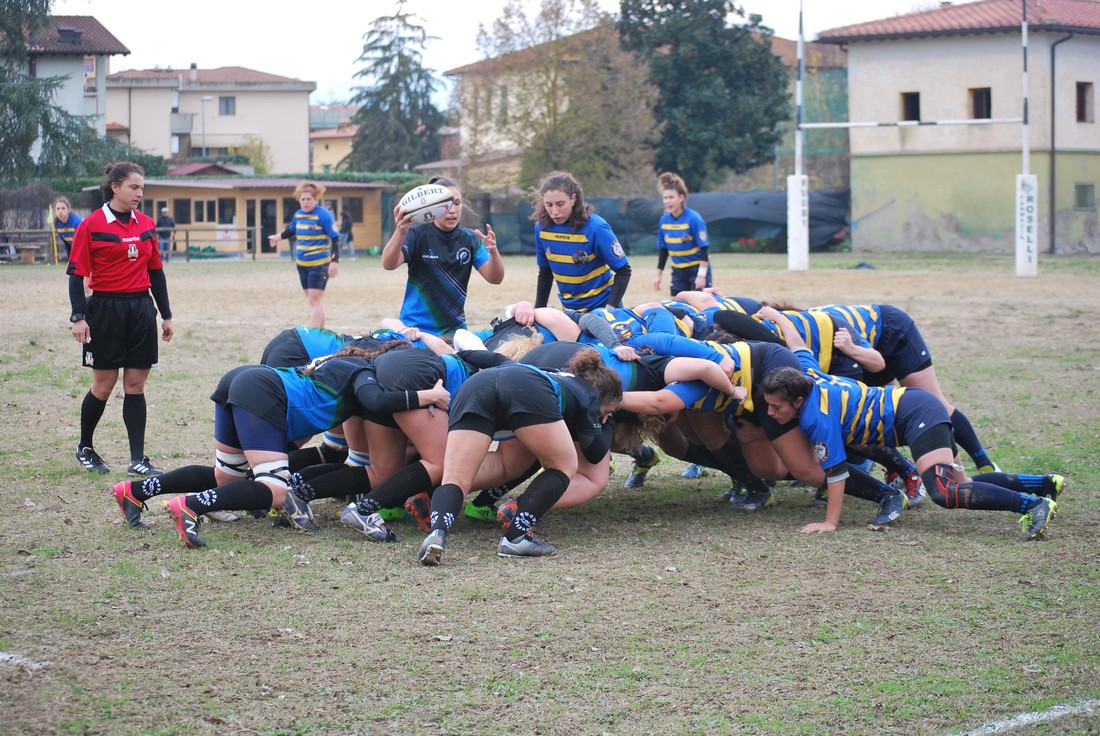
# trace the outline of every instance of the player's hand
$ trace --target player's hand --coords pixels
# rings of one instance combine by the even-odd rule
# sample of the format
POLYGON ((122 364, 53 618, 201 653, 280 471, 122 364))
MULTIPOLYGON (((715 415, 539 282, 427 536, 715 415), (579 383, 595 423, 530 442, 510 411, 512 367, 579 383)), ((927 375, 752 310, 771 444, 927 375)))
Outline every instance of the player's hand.
POLYGON ((491 254, 497 251, 497 239, 495 234, 492 229, 491 225, 487 223, 485 233, 475 229, 475 233, 483 242, 488 252, 491 254))
POLYGON ((334 261, 330 261, 328 265, 328 275, 329 279, 338 277, 339 271, 339 266, 338 262, 334 261))
POLYGON ((655 277, 654 277, 652 285, 654 291, 660 291, 660 286, 662 274, 659 271, 655 277))
POLYGON ((621 345, 614 348, 613 351, 618 358, 623 361, 637 361, 640 359, 636 351, 632 347, 625 345, 621 345))
POLYGON ((836 525, 825 522, 820 522, 816 523, 812 523, 807 525, 800 530, 800 533, 822 533, 835 532, 837 528, 836 525))
POLYGON ((90 328, 86 320, 81 320, 71 324, 71 332, 75 340, 82 344, 90 343, 90 328))
POLYGON ((429 404, 445 410, 449 407, 450 397, 449 391, 443 387, 443 382, 440 378, 432 388, 425 392, 429 404))
POLYGON ((405 327, 398 331, 411 342, 419 340, 421 337, 421 331, 415 327, 405 327))
POLYGON ((535 320, 535 312, 532 304, 526 301, 518 302, 515 306, 512 316, 518 324, 525 326, 530 326, 534 324, 535 320))
POLYGON ((695 289, 701 291, 706 287, 707 274, 697 274, 695 281, 695 289))
POLYGON ((396 227, 398 231, 404 233, 412 224, 409 217, 401 207, 398 205, 394 207, 393 215, 396 227))
POLYGON ((172 319, 169 318, 162 321, 161 339, 166 342, 170 342, 170 341, 174 335, 174 327, 172 319))
POLYGON ((849 350, 853 347, 854 342, 847 328, 839 328, 834 334, 834 347, 843 353, 847 354, 849 350))
POLYGON ((775 322, 780 317, 780 313, 774 307, 768 306, 762 306, 755 316, 767 320, 775 322))
POLYGON ((268 237, 269 246, 273 248, 277 248, 278 244, 281 239, 280 235, 272 235, 268 237))

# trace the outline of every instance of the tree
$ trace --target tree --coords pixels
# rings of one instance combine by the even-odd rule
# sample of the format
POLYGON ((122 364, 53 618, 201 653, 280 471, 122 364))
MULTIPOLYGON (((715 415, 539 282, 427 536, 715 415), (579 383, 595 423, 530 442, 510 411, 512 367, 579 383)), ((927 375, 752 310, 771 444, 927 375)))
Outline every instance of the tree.
POLYGON ((507 142, 523 150, 519 185, 529 188, 552 169, 570 170, 590 193, 631 193, 652 188, 652 147, 656 140, 652 108, 657 91, 649 84, 645 66, 639 66, 631 54, 621 50, 614 21, 591 0, 543 0, 537 15, 528 19, 519 0, 509 0, 502 15, 489 29, 481 28, 478 47, 490 57, 478 73, 461 77, 462 120, 465 156, 475 158, 507 142))
POLYGON ((721 179, 730 168, 739 174, 771 160, 779 137, 778 123, 789 118, 788 75, 780 59, 770 51, 771 29, 762 25, 760 15, 749 15, 745 24, 727 25, 728 15, 746 19, 745 11, 728 0, 621 0, 619 28, 623 44, 649 63, 651 81, 661 90, 654 114, 664 127, 656 156, 657 169, 677 171, 692 190, 721 179))
POLYGON ((400 171, 439 158, 439 130, 445 118, 430 99, 439 85, 431 70, 423 68, 422 53, 429 36, 417 17, 404 12, 404 1, 400 0, 393 15, 376 18, 365 35, 363 51, 358 60, 367 64, 354 77, 370 80, 371 84, 360 89, 350 102, 361 106, 353 119, 358 129, 352 144, 352 152, 344 162, 349 169, 362 171, 400 171))
POLYGON ((93 152, 118 145, 99 136, 82 116, 72 115, 54 103, 54 94, 67 81, 61 77, 32 78, 27 71, 32 54, 29 42, 47 27, 52 0, 1 0, 0 5, 0 182, 18 184, 43 176, 99 174, 103 161, 92 157, 93 152))

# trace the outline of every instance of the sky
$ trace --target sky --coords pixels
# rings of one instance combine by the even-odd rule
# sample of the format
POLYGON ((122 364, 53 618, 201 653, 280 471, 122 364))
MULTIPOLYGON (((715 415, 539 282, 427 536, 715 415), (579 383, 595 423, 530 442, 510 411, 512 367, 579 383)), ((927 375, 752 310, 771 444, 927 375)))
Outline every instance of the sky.
MULTIPOLYGON (((53 15, 93 15, 132 53, 111 58, 111 71, 160 68, 186 69, 194 62, 201 68, 236 66, 316 82, 317 88, 310 98, 312 105, 348 101, 359 81, 354 79, 365 33, 376 16, 392 14, 397 5, 386 0, 328 0, 316 6, 298 3, 282 6, 291 10, 275 10, 275 4, 253 0, 188 0, 184 2, 149 2, 132 5, 118 0, 54 0, 53 15)), ((506 0, 479 0, 461 5, 453 0, 405 0, 405 11, 420 17, 429 34, 438 38, 427 43, 423 65, 439 74, 481 59, 476 43, 479 23, 489 26, 500 14, 506 0)), ((809 42, 820 31, 859 22, 880 19, 939 5, 935 0, 801 0, 805 36, 809 42)), ((797 39, 800 0, 744 0, 738 3, 748 13, 758 13, 779 37, 797 39)), ((617 13, 619 0, 598 0, 603 9, 617 13)))

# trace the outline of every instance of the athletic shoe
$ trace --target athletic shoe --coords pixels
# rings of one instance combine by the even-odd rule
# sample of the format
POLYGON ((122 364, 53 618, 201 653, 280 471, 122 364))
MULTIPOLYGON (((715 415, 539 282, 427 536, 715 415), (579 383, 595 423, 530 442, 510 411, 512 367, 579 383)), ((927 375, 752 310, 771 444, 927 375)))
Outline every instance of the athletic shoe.
POLYGON ((130 481, 123 481, 114 486, 113 493, 123 517, 131 528, 140 529, 147 529, 149 525, 142 520, 142 511, 146 509, 145 503, 139 501, 133 496, 130 481))
POLYGON ((127 471, 128 475, 134 477, 156 477, 164 474, 164 471, 158 469, 153 466, 149 458, 146 456, 138 460, 133 460, 129 465, 127 471))
POLYGON ((1065 489, 1065 480, 1063 476, 1056 474, 1049 474, 1044 477, 1044 489, 1038 495, 1044 496, 1056 502, 1065 489))
POLYGON ((556 551, 556 547, 544 541, 530 532, 511 542, 505 535, 501 537, 498 547, 498 556, 504 558, 529 557, 539 557, 553 555, 556 551))
POLYGON ((420 563, 425 566, 438 566, 441 562, 443 551, 446 545, 446 532, 441 529, 437 529, 430 532, 421 545, 418 551, 417 558, 420 563))
POLYGON ((497 508, 493 505, 480 506, 474 505, 471 501, 465 505, 464 513, 466 517, 480 521, 491 523, 497 521, 497 508))
POLYGON ((928 495, 922 479, 915 469, 912 472, 905 476, 896 475, 888 484, 890 486, 905 493, 908 500, 908 504, 907 508, 913 508, 919 506, 927 499, 928 495))
POLYGON ((75 455, 76 459, 86 471, 106 474, 111 472, 110 468, 96 452, 91 447, 79 447, 75 455))
POLYGON ((879 513, 871 523, 874 526, 885 526, 890 524, 897 520, 908 507, 908 499, 905 493, 891 486, 884 494, 879 507, 879 513))
POLYGON ((728 502, 732 500, 735 496, 744 492, 743 488, 737 485, 732 486, 720 496, 721 500, 728 502))
POLYGON ((1025 541, 1041 538, 1050 520, 1054 518, 1057 510, 1057 503, 1049 498, 1041 497, 1039 503, 1022 516, 1020 520, 1021 539, 1025 541))
POLYGON ((487 350, 485 343, 474 333, 466 329, 459 329, 453 334, 452 341, 453 346, 456 351, 469 350, 487 350))
POLYGON ((362 533, 371 541, 380 542, 394 542, 398 541, 397 535, 389 529, 379 513, 373 513, 365 517, 359 513, 356 504, 352 503, 345 507, 341 514, 340 519, 345 525, 362 533))
POLYGON ((308 532, 316 531, 319 527, 316 523, 309 503, 304 501, 291 491, 287 490, 286 499, 283 505, 277 509, 279 515, 289 522, 292 527, 301 531, 308 532))
POLYGON ((681 474, 681 478, 688 479, 697 479, 706 476, 706 470, 703 466, 695 464, 689 464, 681 474))
POLYGON ((515 499, 511 499, 499 505, 497 512, 496 517, 504 529, 510 528, 513 519, 516 514, 518 507, 518 501, 515 499))
POLYGON ((430 497, 428 493, 423 492, 410 497, 405 504, 405 510, 409 516, 414 519, 419 530, 426 533, 431 530, 431 514, 430 497))
POLYGON ((169 514, 174 520, 177 532, 182 542, 189 548, 198 548, 205 547, 206 543, 197 534, 199 519, 187 506, 185 502, 185 496, 179 496, 170 500, 165 506, 169 514))
POLYGON ((740 511, 755 511, 770 508, 775 505, 776 501, 771 490, 767 489, 766 491, 756 491, 734 495, 730 501, 730 509, 740 511))
POLYGON ((378 513, 379 513, 384 521, 389 522, 402 520, 408 517, 408 515, 403 507, 389 507, 380 509, 378 513))
POLYGON ((810 507, 827 507, 828 503, 828 494, 827 487, 824 486, 816 489, 813 499, 811 500, 810 507))
POLYGON ((624 488, 629 489, 637 489, 644 486, 645 480, 649 471, 659 463, 660 459, 659 453, 652 447, 644 444, 640 450, 644 460, 635 460, 630 474, 624 484, 624 488))
POLYGON ((224 523, 234 522, 239 520, 240 516, 228 511, 210 511, 205 514, 206 517, 212 520, 224 523))
POLYGON ((977 473, 1002 472, 998 465, 994 461, 989 464, 977 467, 977 473))

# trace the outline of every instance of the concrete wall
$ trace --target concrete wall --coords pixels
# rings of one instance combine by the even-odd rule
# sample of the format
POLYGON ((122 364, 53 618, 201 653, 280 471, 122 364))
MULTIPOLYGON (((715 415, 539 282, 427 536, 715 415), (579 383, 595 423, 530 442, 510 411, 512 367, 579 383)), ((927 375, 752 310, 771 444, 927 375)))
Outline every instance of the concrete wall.
MULTIPOLYGON (((1020 123, 1009 124, 858 128, 850 130, 853 240, 854 250, 936 250, 1014 251, 1014 182, 1023 165, 1023 132, 1020 123)), ((899 121, 902 92, 920 92, 923 121, 970 119, 970 88, 991 88, 993 118, 1022 117, 1022 54, 1018 34, 990 34, 946 38, 852 44, 849 48, 849 118, 853 121, 899 121)), ((1057 210, 1053 217, 1056 248, 1100 253, 1095 210, 1077 210, 1073 208, 1075 184, 1091 184, 1100 191, 1100 130, 1095 122, 1077 122, 1074 109, 1077 82, 1100 84, 1100 37, 1079 35, 1057 47, 1054 124, 1051 120, 1051 44, 1066 34, 1031 33, 1029 37, 1029 128, 1030 172, 1039 177, 1040 251, 1050 250, 1051 194, 1057 210), (1051 129, 1056 134, 1056 186, 1051 190, 1051 129)))

